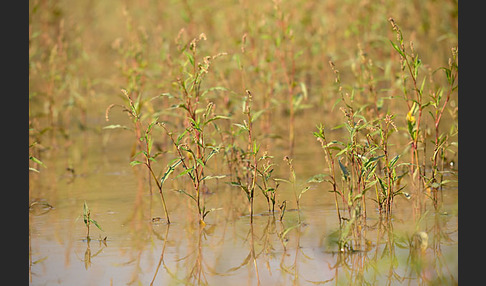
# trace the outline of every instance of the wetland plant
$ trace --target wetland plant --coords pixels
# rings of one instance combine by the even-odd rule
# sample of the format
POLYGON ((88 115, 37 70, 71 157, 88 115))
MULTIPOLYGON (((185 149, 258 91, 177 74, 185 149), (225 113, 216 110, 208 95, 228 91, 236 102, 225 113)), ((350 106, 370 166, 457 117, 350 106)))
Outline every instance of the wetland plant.
POLYGON ((243 124, 237 124, 238 127, 248 133, 247 151, 242 154, 243 167, 245 171, 243 173, 243 178, 237 175, 236 176, 236 181, 231 182, 230 184, 239 188, 245 192, 249 203, 250 215, 250 223, 253 223, 253 209, 254 191, 257 185, 258 160, 257 157, 260 147, 254 138, 253 129, 253 119, 251 111, 252 97, 250 90, 246 90, 247 97, 244 106, 244 113, 247 117, 247 120, 244 120, 243 124))
POLYGON ((242 124, 237 123, 233 124, 239 128, 238 135, 243 133, 247 134, 246 152, 243 148, 239 148, 234 141, 230 147, 230 151, 226 153, 228 164, 233 175, 233 179, 230 183, 230 185, 237 187, 244 191, 249 203, 250 221, 252 224, 254 210, 253 205, 256 186, 260 189, 267 201, 268 211, 274 213, 276 201, 277 190, 279 186, 277 179, 272 179, 273 168, 274 164, 270 160, 274 158, 266 152, 259 158, 260 146, 257 142, 254 129, 254 122, 263 112, 252 113, 252 95, 250 91, 246 90, 246 97, 243 106, 243 112, 246 117, 242 124), (234 158, 234 160, 228 160, 228 158, 234 158), (258 177, 262 179, 258 183, 258 177))
POLYGON ((270 161, 274 156, 270 156, 265 152, 259 161, 263 161, 261 168, 257 169, 258 174, 261 178, 261 183, 257 185, 266 199, 268 207, 268 211, 273 214, 275 210, 276 198, 277 194, 277 190, 279 186, 279 182, 275 179, 272 178, 272 174, 274 170, 274 164, 270 161), (273 180, 273 186, 270 184, 273 180))
POLYGON ((87 229, 86 239, 89 241, 91 240, 90 235, 90 226, 92 222, 96 227, 102 231, 104 231, 103 230, 97 221, 96 221, 91 218, 91 212, 87 205, 86 201, 84 201, 83 210, 83 220, 87 229))
POLYGON ((420 179, 419 148, 422 117, 423 110, 428 105, 423 102, 424 87, 426 80, 424 76, 420 88, 418 80, 420 67, 422 66, 422 62, 414 50, 413 42, 410 42, 410 53, 406 50, 402 33, 399 27, 395 22, 393 18, 388 19, 397 35, 397 43, 390 41, 394 49, 400 54, 401 72, 404 96, 408 109, 409 110, 406 117, 407 127, 411 142, 411 152, 410 173, 412 177, 412 182, 420 179), (407 81, 410 77, 413 87, 413 93, 411 96, 407 90, 407 81))
POLYGON ((174 169, 180 162, 176 162, 159 178, 155 173, 152 166, 152 162, 157 162, 156 159, 162 152, 157 152, 152 155, 153 142, 153 138, 151 134, 155 124, 160 124, 155 118, 148 126, 144 133, 144 136, 139 140, 145 142, 144 149, 138 152, 142 154, 145 160, 143 161, 134 160, 130 162, 131 166, 142 164, 146 166, 151 176, 155 182, 157 186, 161 199, 168 224, 170 224, 170 219, 166 203, 162 189, 164 182, 174 169))
POLYGON ((366 222, 366 195, 368 191, 374 188, 376 193, 376 199, 372 199, 378 204, 379 212, 387 218, 391 217, 393 202, 393 198, 401 193, 405 186, 398 188, 397 182, 407 173, 398 174, 397 168, 403 164, 397 164, 401 154, 391 157, 387 142, 391 133, 397 130, 393 121, 393 116, 387 114, 383 118, 371 121, 366 121, 365 117, 353 112, 352 108, 347 109, 342 108, 347 120, 343 126, 348 132, 349 137, 348 141, 343 142, 335 140, 329 142, 326 137, 325 128, 321 125, 317 127, 318 131, 313 133, 320 143, 325 153, 325 159, 328 166, 329 174, 319 174, 319 180, 327 182, 331 184, 338 218, 341 229, 339 243, 340 249, 353 249, 348 237, 354 234, 359 238, 362 227, 366 222), (341 172, 340 181, 337 173, 338 167, 341 172), (347 216, 341 212, 341 208, 347 211, 347 216))
POLYGON ((155 174, 153 169, 152 162, 156 162, 156 158, 162 153, 160 151, 152 155, 153 143, 153 138, 152 133, 153 127, 159 123, 156 118, 149 123, 146 128, 143 128, 143 124, 141 110, 141 106, 143 102, 140 95, 135 102, 126 90, 122 88, 121 92, 125 95, 128 105, 111 104, 106 110, 105 117, 107 122, 109 119, 109 113, 112 108, 116 106, 121 107, 124 112, 127 112, 129 117, 133 119, 134 128, 120 125, 109 125, 104 127, 104 129, 118 129, 116 128, 133 130, 137 139, 137 145, 140 150, 132 155, 133 160, 130 163, 131 166, 135 166, 141 164, 145 165, 148 169, 149 175, 156 183, 160 195, 167 221, 170 224, 170 220, 164 196, 162 190, 164 180, 170 173, 168 170, 162 177, 163 179, 159 179, 155 174), (143 155, 143 161, 134 159, 141 154, 143 155))
MULTIPOLYGON (((278 181, 282 181, 291 184, 292 191, 294 195, 296 203, 298 215, 298 221, 299 225, 301 223, 300 208, 300 200, 303 194, 309 190, 311 186, 306 186, 300 191, 299 195, 297 195, 296 186, 296 179, 297 179, 294 167, 292 163, 293 159, 287 156, 285 156, 283 160, 287 162, 289 169, 290 173, 289 180, 281 179, 277 179, 278 181)), ((285 211, 285 207, 286 206, 282 205, 283 209, 281 218, 282 217, 285 211)))
MULTIPOLYGON (((206 143, 206 129, 210 123, 216 120, 230 118, 219 115, 214 115, 214 110, 215 106, 213 102, 208 102, 204 110, 199 108, 200 104, 207 93, 218 88, 212 88, 204 90, 201 87, 205 76, 209 71, 212 60, 225 54, 223 53, 213 56, 205 56, 202 63, 197 61, 197 45, 202 40, 206 40, 206 35, 202 32, 199 37, 195 38, 183 49, 183 53, 186 55, 187 59, 183 67, 184 69, 183 76, 178 78, 176 82, 178 89, 178 94, 175 96, 179 103, 173 107, 183 110, 183 115, 185 119, 185 127, 183 131, 174 138, 174 134, 165 123, 161 125, 171 140, 176 152, 176 161, 169 164, 168 171, 173 169, 180 164, 184 169, 177 177, 187 175, 192 183, 193 191, 189 192, 184 190, 179 190, 184 194, 194 201, 197 207, 199 220, 200 224, 204 225, 204 219, 208 213, 216 209, 207 210, 204 202, 203 191, 205 187, 205 180, 223 177, 221 176, 209 176, 204 173, 208 162, 213 156, 219 152, 221 147, 206 143)), ((172 96, 169 93, 163 95, 172 96)))
MULTIPOLYGON (((457 144, 457 142, 448 142, 449 137, 457 135, 457 126, 453 125, 450 129, 450 134, 440 132, 439 127, 446 109, 450 103, 452 94, 457 91, 458 86, 456 82, 458 75, 457 48, 450 49, 452 56, 449 60, 447 67, 441 67, 425 76, 420 73, 425 67, 414 48, 414 43, 410 41, 408 50, 405 45, 402 31, 393 18, 388 18, 390 23, 397 36, 396 41, 390 41, 391 45, 400 56, 400 64, 404 98, 409 111, 406 116, 407 129, 410 140, 410 169, 411 181, 415 186, 416 194, 421 194, 422 188, 428 191, 436 209, 438 202, 438 196, 437 192, 440 187, 451 181, 442 179, 444 172, 443 167, 446 160, 445 151, 452 151, 450 147, 457 144), (430 114, 434 132, 434 138, 432 142, 434 147, 433 154, 430 160, 432 164, 430 173, 427 177, 426 159, 427 155, 426 148, 427 122, 423 114, 426 110, 430 114), (433 74, 439 70, 443 70, 446 78, 446 86, 442 87, 433 78, 433 74), (419 151, 423 152, 423 159, 421 164, 419 163, 420 157, 419 151), (426 96, 428 84, 436 86, 428 89, 428 101, 426 96), (442 159, 442 166, 439 171, 439 159, 442 159), (407 86, 411 80, 411 89, 407 86)), ((451 118, 456 118, 457 108, 450 110, 451 118)), ((416 196, 421 204, 421 196, 416 196)))

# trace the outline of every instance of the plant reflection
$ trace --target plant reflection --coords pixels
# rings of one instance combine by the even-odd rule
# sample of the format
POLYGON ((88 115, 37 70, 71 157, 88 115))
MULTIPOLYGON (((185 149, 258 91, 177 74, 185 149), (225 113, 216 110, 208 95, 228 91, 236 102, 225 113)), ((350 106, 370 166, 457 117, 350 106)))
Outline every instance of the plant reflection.
POLYGON ((91 266, 91 260, 92 258, 97 256, 103 251, 105 247, 107 247, 106 237, 102 240, 101 237, 98 240, 99 244, 99 248, 97 252, 94 254, 92 254, 90 244, 92 240, 93 239, 89 239, 89 238, 85 240, 87 244, 86 249, 84 255, 84 259, 79 259, 84 262, 85 269, 88 270, 91 266))
POLYGON ((169 224, 166 224, 166 229, 165 234, 163 240, 154 230, 153 232, 154 234, 164 241, 160 257, 157 267, 150 285, 153 285, 159 271, 159 269, 162 263, 164 264, 164 268, 168 269, 167 268, 164 261, 164 255, 167 243, 168 236, 169 232, 170 226, 169 224))
POLYGON ((204 238, 206 241, 208 233, 210 234, 214 226, 208 226, 207 228, 201 225, 198 225, 196 230, 192 231, 197 235, 196 239, 197 243, 195 245, 195 249, 185 257, 180 260, 188 259, 191 255, 195 255, 193 265, 187 276, 185 277, 184 281, 189 282, 193 284, 200 285, 206 285, 208 284, 206 275, 206 271, 204 270, 203 249, 202 239, 204 238))

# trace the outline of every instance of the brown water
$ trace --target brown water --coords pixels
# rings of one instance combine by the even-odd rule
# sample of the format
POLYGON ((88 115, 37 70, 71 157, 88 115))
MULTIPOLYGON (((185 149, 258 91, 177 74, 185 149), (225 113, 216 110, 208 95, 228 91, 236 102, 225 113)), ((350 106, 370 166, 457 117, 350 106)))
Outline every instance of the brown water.
MULTIPOLYGON (((323 150, 312 134, 320 123, 325 124, 328 139, 347 141, 346 128, 334 129, 348 120, 340 109, 349 99, 359 121, 361 115, 371 121, 392 113, 399 131, 389 135, 390 158, 401 152, 400 164, 410 162, 410 136, 407 129, 407 116, 413 109, 410 96, 418 89, 407 70, 401 71, 402 60, 391 44, 397 36, 387 18, 392 17, 402 30, 407 53, 420 55, 411 62, 421 63, 417 80, 424 94, 420 144, 421 164, 430 164, 434 146, 434 115, 438 111, 428 101, 442 93, 441 107, 450 88, 441 67, 447 68, 452 48, 457 46, 457 2, 415 1, 413 5, 405 1, 206 1, 203 6, 196 1, 33 1, 29 5, 29 143, 39 143, 28 150, 48 167, 36 166, 41 173, 29 172, 29 275, 31 285, 151 285, 259 285, 425 285, 456 285, 458 280, 458 191, 456 183, 447 184, 441 192, 441 206, 436 210, 428 198, 421 209, 412 208, 415 198, 395 197, 392 220, 386 223, 380 220, 372 194, 366 199, 367 217, 358 251, 341 253, 335 243, 339 224, 331 187, 328 183, 310 184, 311 189, 302 196, 298 212, 295 193, 289 184, 282 183, 278 191, 278 203, 288 202, 282 221, 277 205, 275 214, 268 213, 265 198, 257 189, 254 222, 250 224, 247 198, 241 190, 226 184, 228 178, 207 181, 207 192, 204 197, 207 209, 216 208, 206 218, 204 229, 197 222, 197 210, 190 199, 176 190, 185 189, 189 182, 175 172, 163 186, 172 223, 166 225, 160 198, 143 165, 130 167, 130 155, 135 153, 135 134, 119 129, 101 129, 109 123, 132 126, 126 112, 116 105, 109 115, 111 122, 105 122, 105 109, 111 104, 128 104, 120 88, 132 90, 134 97, 143 98, 142 120, 145 127, 153 115, 162 120, 179 120, 181 115, 168 107, 182 102, 168 96, 149 99, 161 94, 178 94, 177 78, 185 79, 190 70, 189 43, 198 38, 196 62, 208 62, 207 56, 228 54, 214 59, 201 87, 215 89, 199 100, 202 110, 212 100, 215 114, 231 117, 222 129, 245 120, 242 105, 248 88, 253 95, 252 115, 264 111, 254 125, 257 143, 275 159, 274 177, 289 179, 289 169, 283 158, 288 155, 291 110, 295 111, 295 149, 292 157, 297 177, 296 191, 300 192, 309 177, 328 172, 323 150), (103 231, 91 225, 89 241, 83 219, 83 206, 86 202, 103 231), (423 252, 414 250, 409 244, 416 232, 426 232, 429 241, 423 252), (381 116, 370 111, 382 105, 381 116), (328 66, 331 60, 340 73, 328 66)), ((457 160, 456 144, 457 89, 452 94, 440 123, 440 134, 447 135, 447 163, 457 160)), ((164 132, 156 126, 153 133, 155 142, 170 152, 157 158, 154 168, 162 174, 173 153, 164 132)), ((209 175, 228 174, 227 167, 218 153, 206 168, 209 175)), ((446 179, 457 181, 457 163, 446 179)), ((206 143, 220 140, 219 134, 208 134, 206 143)), ((183 125, 178 123, 173 132, 181 132, 183 125)), ((405 191, 415 194, 407 185, 405 191)))
MULTIPOLYGON (((31 202, 37 200, 30 212, 30 285, 151 285, 207 284, 212 285, 311 285, 317 284, 348 285, 372 284, 415 285, 427 284, 455 285, 458 278, 458 233, 457 188, 443 189, 443 207, 436 212, 430 203, 421 215, 413 214, 409 200, 399 196, 395 201, 394 214, 391 224, 380 223, 376 210, 369 209, 365 236, 367 243, 360 252, 340 253, 332 242, 332 234, 339 228, 332 194, 328 192, 330 186, 323 184, 314 185, 302 198, 299 224, 299 212, 295 210, 295 199, 291 188, 285 185, 280 188, 279 201, 288 200, 288 206, 283 220, 279 222, 279 213, 269 214, 262 194, 258 193, 255 200, 255 214, 253 226, 249 222, 247 202, 241 190, 213 180, 208 186, 210 193, 205 196, 207 208, 222 208, 207 215, 205 228, 200 228, 196 220, 197 211, 187 197, 173 190, 183 184, 184 179, 172 180, 165 192, 172 223, 168 225, 156 219, 164 216, 160 198, 154 188, 151 196, 146 171, 140 166, 130 167, 129 152, 133 144, 133 136, 128 132, 103 130, 92 128, 82 132, 71 132, 69 141, 58 137, 46 144, 50 149, 43 152, 43 160, 46 165, 39 174, 31 172, 30 193, 31 202), (408 240, 416 230, 428 233, 428 246, 423 253, 416 253, 410 248, 408 240), (91 227, 91 241, 86 241, 86 230, 82 217, 84 200, 88 203, 93 219, 99 222, 104 231, 91 227)), ((294 161, 299 184, 314 174, 321 173, 325 163, 318 145, 308 130, 300 129, 303 134, 299 140, 308 141, 307 148, 297 148, 294 161)), ((286 166, 280 153, 275 160, 279 165, 280 176, 286 176, 286 166)))

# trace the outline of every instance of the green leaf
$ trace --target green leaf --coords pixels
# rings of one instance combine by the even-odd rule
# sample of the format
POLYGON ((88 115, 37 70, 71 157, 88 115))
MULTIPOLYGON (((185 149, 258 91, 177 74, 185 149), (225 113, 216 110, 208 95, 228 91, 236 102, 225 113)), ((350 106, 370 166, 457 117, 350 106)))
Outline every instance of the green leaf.
POLYGON ((401 56, 405 58, 405 54, 404 53, 394 42, 390 40, 390 42, 395 50, 399 52, 401 56))
POLYGON ((287 228, 283 231, 280 233, 280 237, 283 238, 284 238, 289 231, 299 226, 300 226, 300 224, 296 224, 298 225, 291 226, 287 228))
MULTIPOLYGON (((418 57, 418 55, 415 59, 414 64, 414 77, 417 78, 418 76, 418 70, 421 65, 422 62, 421 61, 418 57)), ((424 79, 425 81, 425 78, 424 79)), ((422 85, 423 87, 423 84, 422 85)), ((422 91, 422 88, 421 89, 422 91)))
POLYGON ((216 116, 210 119, 205 122, 204 121, 204 126, 211 122, 216 120, 223 119, 229 120, 231 119, 230 117, 218 115, 219 116, 216 116))
POLYGON ((46 167, 44 163, 40 160, 33 156, 29 156, 29 159, 36 163, 40 164, 41 166, 46 167))
POLYGON ((200 166, 205 166, 205 163, 199 158, 197 158, 196 161, 199 165, 200 166))
POLYGON ((315 175, 307 180, 308 183, 320 183, 326 180, 324 178, 330 175, 324 174, 318 174, 316 175, 315 175))
POLYGON ((241 187, 241 183, 239 182, 233 182, 235 181, 227 183, 230 184, 232 186, 241 187))
POLYGON ((89 211, 86 201, 84 201, 83 210, 83 218, 84 222, 87 226, 88 223, 89 213, 89 211))
POLYGON ((185 194, 187 196, 197 202, 196 198, 190 194, 185 191, 181 189, 179 189, 178 192, 181 193, 185 194))
POLYGON ((420 88, 419 91, 420 94, 423 94, 424 86, 425 88, 426 77, 424 77, 420 88))
POLYGON ((235 125, 241 129, 244 130, 248 131, 249 130, 247 126, 242 124, 234 123, 232 124, 235 125))
POLYGON ((372 163, 375 161, 379 160, 380 158, 384 157, 384 155, 380 155, 380 156, 370 158, 364 165, 365 168, 368 168, 371 164, 372 163))
POLYGON ((299 201, 301 197, 301 196, 311 188, 308 186, 306 186, 300 193, 298 197, 299 201))
POLYGON ((183 52, 187 57, 192 66, 194 66, 194 59, 193 55, 189 53, 186 51, 183 52))
POLYGON ((176 141, 176 145, 180 145, 179 144, 183 137, 187 134, 188 130, 186 129, 185 128, 184 132, 179 135, 176 141))
POLYGON ((253 153, 256 155, 259 151, 260 145, 257 145, 256 140, 253 142, 253 153))
POLYGON ((144 164, 145 163, 137 160, 135 160, 130 162, 130 166, 132 166, 132 167, 140 164, 144 164))
POLYGON ((119 124, 115 125, 109 125, 102 128, 105 129, 121 129, 130 130, 132 129, 128 127, 123 125, 118 125, 119 124))
POLYGON ((274 180, 277 182, 282 181, 280 182, 291 183, 291 181, 281 178, 275 178, 274 180))
POLYGON ((227 175, 217 175, 215 176, 206 176, 201 179, 201 181, 205 180, 216 179, 221 179, 227 177, 227 175))
POLYGON ((165 181, 168 177, 182 161, 181 159, 177 159, 172 165, 169 165, 167 170, 162 176, 161 181, 161 185, 163 185, 165 181))
POLYGON ((89 221, 91 222, 98 228, 102 231, 104 231, 101 227, 97 222, 97 221, 94 220, 90 218, 89 221))
POLYGON ((188 119, 192 124, 194 129, 198 130, 198 131, 202 132, 202 131, 201 127, 199 123, 199 118, 197 122, 193 119, 189 117, 188 119))
POLYGON ((213 154, 219 153, 219 148, 213 148, 209 154, 206 159, 206 162, 208 162, 210 158, 211 158, 215 155, 213 154))
POLYGON ((361 198, 362 198, 363 194, 361 193, 357 194, 353 199, 353 201, 355 201, 361 198))
POLYGON ((307 100, 308 96, 308 91, 305 83, 304 82, 300 82, 300 86, 303 94, 304 99, 307 100))
POLYGON ((228 89, 224 87, 218 86, 214 87, 212 87, 208 89, 203 92, 202 92, 200 96, 203 97, 207 93, 211 91, 217 90, 222 91, 228 91, 228 89))
POLYGON ((400 155, 396 155, 390 162, 389 164, 390 168, 393 168, 397 162, 400 157, 400 155))
POLYGON ((380 179, 382 178, 378 178, 378 180, 382 189, 382 193, 386 196, 386 192, 387 188, 386 184, 380 179))
POLYGON ((221 210, 224 208, 212 208, 208 210, 205 210, 205 206, 203 209, 203 220, 210 212, 215 211, 221 210))
POLYGON ((347 180, 349 176, 349 172, 345 166, 341 163, 341 160, 338 160, 339 165, 345 179, 346 180, 347 180))
POLYGON ((178 178, 194 170, 194 167, 193 167, 186 169, 182 172, 175 177, 178 178))
POLYGON ((254 112, 251 118, 251 121, 254 122, 267 110, 264 109, 254 112))

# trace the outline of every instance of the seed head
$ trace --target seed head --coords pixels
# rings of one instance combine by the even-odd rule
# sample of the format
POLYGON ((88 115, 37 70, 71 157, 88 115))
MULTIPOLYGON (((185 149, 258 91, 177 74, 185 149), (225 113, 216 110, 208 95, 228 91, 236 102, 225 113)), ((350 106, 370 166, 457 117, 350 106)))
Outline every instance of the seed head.
MULTIPOLYGON (((395 124, 392 119, 392 115, 388 114, 385 117, 385 122, 388 124, 393 125, 391 126, 395 129, 394 130, 398 132, 398 130, 395 124)), ((412 116, 410 117, 412 117, 410 121, 412 120, 413 117, 413 122, 415 122, 415 118, 412 116)), ((409 117, 407 113, 407 120, 409 119, 408 116, 409 117)))
POLYGON ((180 40, 182 35, 185 30, 184 28, 181 28, 178 33, 176 39, 175 37, 175 42, 176 44, 179 43, 180 40))
POLYGON ((116 105, 114 104, 110 104, 107 108, 105 112, 105 118, 108 123, 109 120, 109 113, 111 109, 116 105))
POLYGON ((242 40, 241 49, 242 53, 245 53, 245 47, 246 43, 247 33, 244 33, 243 37, 242 35, 242 40))

